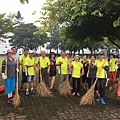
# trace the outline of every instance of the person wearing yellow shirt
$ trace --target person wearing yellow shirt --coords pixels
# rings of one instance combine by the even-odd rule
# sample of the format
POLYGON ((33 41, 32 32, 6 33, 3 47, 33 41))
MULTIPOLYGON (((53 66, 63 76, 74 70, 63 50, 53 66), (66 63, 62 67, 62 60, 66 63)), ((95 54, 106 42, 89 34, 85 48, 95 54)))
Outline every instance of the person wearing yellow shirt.
POLYGON ((68 71, 69 67, 68 69, 68 59, 66 58, 66 54, 63 50, 61 53, 61 56, 57 58, 56 63, 59 67, 59 71, 60 69, 59 74, 59 84, 60 84, 67 79, 68 71))
POLYGON ((28 82, 27 81, 27 77, 25 73, 25 60, 28 56, 29 50, 30 49, 26 48, 25 47, 24 52, 20 57, 20 63, 22 70, 22 78, 20 90, 22 91, 23 89, 24 83, 28 82))
POLYGON ((72 93, 73 97, 76 93, 78 97, 79 95, 80 97, 80 92, 79 94, 80 88, 80 83, 81 71, 83 67, 82 63, 78 60, 80 59, 79 55, 75 55, 74 58, 75 62, 74 60, 71 64, 72 70, 72 86, 73 88, 72 93), (75 88, 76 84, 76 80, 77 82, 77 92, 75 88))
MULTIPOLYGON (((48 57, 46 57, 46 53, 43 49, 41 52, 41 56, 38 58, 37 63, 37 67, 40 71, 41 70, 42 77, 45 81, 45 83, 49 88, 49 79, 50 65, 50 61, 48 57)), ((40 82, 40 81, 39 80, 39 82, 40 82)))
POLYGON ((35 93, 34 92, 34 80, 36 67, 34 55, 34 51, 30 50, 29 51, 29 58, 28 56, 25 60, 26 72, 25 70, 27 77, 26 90, 26 95, 29 95, 29 83, 31 87, 31 94, 35 93))
POLYGON ((108 61, 104 59, 104 55, 105 56, 103 51, 102 50, 99 54, 99 58, 96 62, 97 69, 96 76, 98 78, 97 82, 98 94, 98 98, 96 99, 97 101, 102 103, 104 106, 106 104, 104 100, 105 94, 105 87, 107 79, 106 76, 107 75, 106 71, 109 71, 109 68, 108 61))
POLYGON ((117 71, 115 67, 116 65, 117 59, 116 59, 114 54, 112 53, 110 53, 110 59, 108 59, 109 66, 110 70, 109 69, 110 73, 109 71, 110 75, 109 73, 111 79, 116 79, 117 71))

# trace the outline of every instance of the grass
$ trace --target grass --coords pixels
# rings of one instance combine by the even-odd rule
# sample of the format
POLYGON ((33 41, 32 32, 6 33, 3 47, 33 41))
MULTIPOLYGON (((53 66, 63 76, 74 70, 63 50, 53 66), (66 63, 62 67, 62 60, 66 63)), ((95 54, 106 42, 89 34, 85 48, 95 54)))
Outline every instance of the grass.
POLYGON ((0 68, 1 70, 2 62, 4 60, 5 56, 1 56, 0 59, 0 68))

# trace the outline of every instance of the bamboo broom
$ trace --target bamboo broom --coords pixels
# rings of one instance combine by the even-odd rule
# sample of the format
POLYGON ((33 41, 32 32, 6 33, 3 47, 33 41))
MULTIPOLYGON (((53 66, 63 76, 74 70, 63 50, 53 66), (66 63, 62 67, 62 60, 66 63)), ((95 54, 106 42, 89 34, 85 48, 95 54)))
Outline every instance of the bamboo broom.
MULTIPOLYGON (((87 105, 87 104, 91 105, 95 103, 94 96, 94 91, 96 83, 97 83, 98 77, 97 77, 94 83, 87 93, 80 99, 80 105, 87 105)), ((103 68, 101 68, 98 74, 98 76, 99 76, 103 68)), ((106 61, 105 59, 103 66, 104 65, 106 61)))
MULTIPOLYGON (((15 106, 13 107, 18 107, 20 103, 20 97, 18 91, 18 70, 17 72, 17 77, 16 86, 15 93, 12 104, 15 106)), ((18 59, 17 61, 17 70, 18 68, 18 59)))
POLYGON ((46 86, 44 82, 42 80, 41 68, 40 70, 40 82, 37 87, 37 94, 38 96, 47 97, 52 97, 52 93, 51 95, 49 88, 47 87, 46 86))
POLYGON ((60 95, 66 96, 71 94, 70 85, 68 78, 68 74, 67 77, 67 78, 64 82, 59 85, 58 90, 60 95))

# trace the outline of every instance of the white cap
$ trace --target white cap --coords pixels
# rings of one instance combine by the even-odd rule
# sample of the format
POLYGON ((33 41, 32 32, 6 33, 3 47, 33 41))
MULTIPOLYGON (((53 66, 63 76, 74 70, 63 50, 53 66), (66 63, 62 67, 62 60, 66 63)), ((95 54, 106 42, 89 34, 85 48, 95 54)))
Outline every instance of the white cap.
POLYGON ((29 50, 29 53, 32 54, 35 52, 33 50, 29 50))

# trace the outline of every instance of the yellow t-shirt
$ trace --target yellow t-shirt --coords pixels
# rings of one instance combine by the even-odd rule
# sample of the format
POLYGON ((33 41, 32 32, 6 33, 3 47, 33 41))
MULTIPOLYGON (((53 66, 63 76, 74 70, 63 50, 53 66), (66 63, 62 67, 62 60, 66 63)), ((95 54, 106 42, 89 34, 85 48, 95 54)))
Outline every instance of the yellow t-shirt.
POLYGON ((116 71, 115 66, 115 62, 118 60, 115 58, 114 58, 110 59, 110 61, 109 68, 110 66, 110 72, 112 72, 116 71))
POLYGON ((25 59, 28 58, 29 54, 26 58, 23 53, 20 57, 20 61, 22 61, 22 72, 25 72, 25 59))
MULTIPOLYGON (((35 64, 35 58, 34 57, 32 58, 29 57, 25 59, 25 67, 27 65, 31 65, 35 64)), ((34 67, 26 67, 26 71, 28 74, 29 75, 35 75, 35 72, 34 67)))
POLYGON ((59 66, 60 73, 58 74, 68 74, 68 59, 65 57, 66 58, 58 57, 56 61, 57 64, 59 64, 59 62, 63 62, 64 63, 60 65, 62 66, 59 66))
POLYGON ((108 61, 104 59, 102 61, 98 60, 96 61, 96 65, 97 65, 97 73, 96 73, 96 76, 97 78, 106 78, 106 72, 104 68, 102 68, 102 65, 104 65, 104 66, 108 66, 108 61), (102 68, 102 69, 101 69, 102 68))
POLYGON ((76 78, 80 78, 81 72, 81 70, 83 67, 82 63, 80 61, 78 62, 74 61, 71 63, 73 67, 72 76, 72 77, 76 78))
POLYGON ((43 58, 42 56, 38 58, 37 63, 38 64, 39 63, 40 64, 40 68, 46 68, 50 65, 50 61, 48 57, 43 58))

